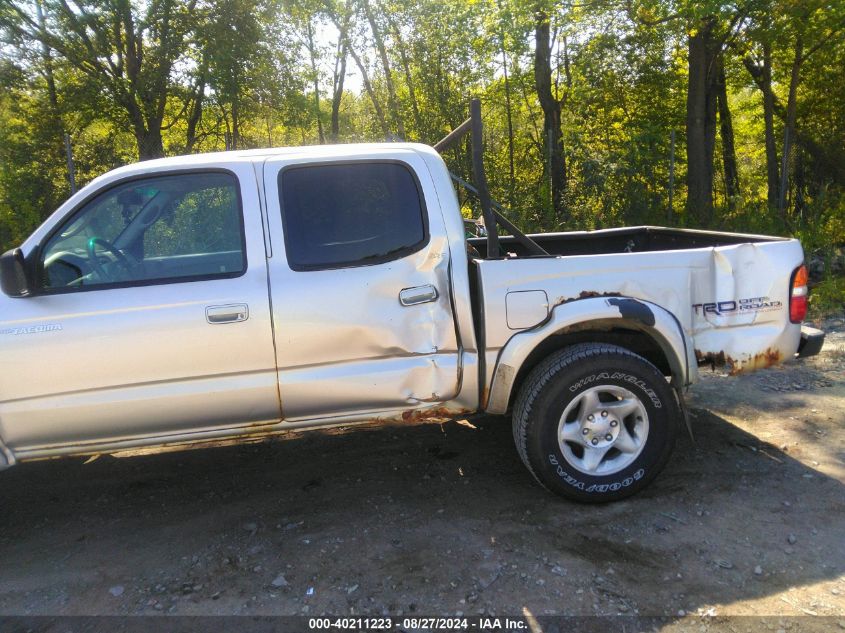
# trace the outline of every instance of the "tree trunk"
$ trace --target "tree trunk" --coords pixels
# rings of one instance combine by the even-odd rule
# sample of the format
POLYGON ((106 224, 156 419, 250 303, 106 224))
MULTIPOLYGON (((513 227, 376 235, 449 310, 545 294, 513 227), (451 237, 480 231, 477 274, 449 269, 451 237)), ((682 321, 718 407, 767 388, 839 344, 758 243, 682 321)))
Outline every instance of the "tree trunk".
POLYGON ((506 116, 508 132, 509 181, 508 204, 513 207, 513 198, 515 191, 515 175, 514 142, 512 112, 510 83, 508 72, 508 60, 505 45, 504 33, 500 33, 501 46, 506 107, 506 116))
POLYGON ((186 138, 186 153, 193 153, 194 148, 197 141, 197 131, 202 117, 205 94, 205 89, 207 65, 207 60, 204 54, 199 71, 199 75, 194 93, 191 99, 191 104, 188 111, 186 138))
POLYGON ((163 145, 160 124, 150 129, 145 129, 141 131, 136 131, 135 135, 139 153, 139 160, 141 161, 164 157, 163 145))
POLYGON ((307 23, 307 33, 309 54, 313 79, 315 106, 315 113, 318 130, 319 143, 324 145, 325 141, 321 115, 319 87, 319 80, 316 63, 312 28, 311 23, 310 16, 307 23))
POLYGON ((351 17, 351 0, 346 0, 342 17, 332 14, 331 18, 335 24, 339 32, 332 84, 332 101, 330 131, 330 141, 336 143, 339 138, 339 118, 342 101, 345 80, 348 55, 348 33, 351 17))
POLYGON ((723 60, 719 58, 716 82, 719 119, 722 147, 722 155, 727 206, 732 211, 735 207, 736 199, 740 192, 740 186, 738 172, 732 119, 727 98, 727 91, 723 60))
MULTIPOLYGON (((805 130, 798 127, 796 119, 794 140, 812 159, 817 181, 828 180, 845 187, 845 154, 839 146, 819 142, 805 130)), ((767 66, 764 58, 764 66, 769 69, 768 84, 766 84, 763 70, 748 57, 743 60, 747 69, 764 96, 764 118, 767 107, 770 107, 773 114, 782 120, 786 120, 786 109, 771 90, 771 56, 767 66)), ((767 164, 769 168, 770 184, 774 183, 770 193, 771 208, 777 208, 779 186, 778 167, 773 126, 767 125, 767 164), (772 180, 771 174, 773 170, 776 174, 772 180)))
POLYGON ((239 100, 236 94, 231 104, 232 135, 231 148, 233 150, 240 149, 240 121, 239 100))
POLYGON ((779 215, 783 221, 786 216, 786 202, 789 179, 789 160, 791 152, 791 146, 796 133, 797 103, 797 90, 800 79, 800 70, 803 63, 803 39, 800 34, 796 37, 795 52, 791 71, 785 122, 781 183, 778 202, 779 215))
POLYGON ((342 100, 346 71, 347 55, 347 51, 345 39, 345 34, 341 34, 341 38, 338 44, 338 56, 336 60, 335 71, 333 81, 333 87, 331 119, 330 141, 337 143, 339 136, 339 113, 342 100))
POLYGON ((349 52, 356 64, 362 76, 362 82, 367 93, 370 98, 374 108, 384 139, 389 138, 389 129, 385 118, 384 111, 371 84, 368 73, 360 57, 349 42, 348 47, 349 52))
POLYGON ((386 15, 387 16, 395 46, 398 51, 403 69, 408 90, 408 94, 414 119, 415 131, 418 137, 422 132, 422 125, 419 107, 416 96, 415 86, 408 58, 402 38, 398 26, 389 11, 386 15))
MULTIPOLYGON (((59 114, 57 92, 53 70, 51 53, 49 47, 46 42, 41 40, 41 53, 44 66, 44 73, 48 88, 48 94, 52 110, 52 116, 58 123, 57 127, 61 133, 61 124, 59 120, 59 114)), ((37 0, 36 5, 36 9, 38 24, 43 38, 46 33, 45 22, 41 0, 37 0)))
POLYGON ((768 205, 771 209, 775 209, 777 205, 780 174, 774 128, 774 94, 772 88, 772 68, 771 45, 767 42, 762 45, 764 54, 761 81, 761 90, 763 94, 763 100, 767 173, 767 195, 768 205))
POLYGON ((367 19, 369 23, 376 47, 381 61, 388 93, 388 105, 394 125, 399 137, 404 140, 405 136, 405 130, 401 115, 399 111, 394 82, 389 60, 381 33, 377 25, 368 0, 364 0, 363 5, 367 19))
POLYGON ((199 100, 192 108, 187 122, 186 141, 186 153, 193 153, 198 137, 197 131, 202 115, 203 107, 202 100, 199 100))
POLYGON ((351 3, 347 1, 346 8, 346 12, 343 24, 337 14, 333 12, 329 12, 329 17, 339 32, 346 49, 352 58, 361 74, 364 87, 373 105, 380 128, 385 139, 389 137, 389 129, 385 118, 384 111, 376 95, 369 77, 369 74, 360 57, 356 52, 348 33, 348 18, 351 7, 351 3))
POLYGON ((794 197, 794 209, 795 215, 799 222, 804 222, 805 200, 804 194, 806 187, 805 173, 804 164, 804 153, 800 147, 796 147, 794 151, 795 158, 794 197))
MULTIPOLYGON (((53 147, 57 158, 63 153, 66 136, 58 101, 57 91, 53 68, 53 62, 50 48, 45 41, 41 41, 41 53, 44 76, 47 84, 50 107, 49 118, 49 129, 54 141, 53 147)), ((37 20, 42 38, 46 33, 45 20, 41 0, 36 0, 36 7, 37 20)), ((72 162, 68 158, 68 182, 71 193, 75 192, 76 185, 72 162)))
POLYGON ((687 99, 686 132, 687 138, 687 216, 692 223, 701 226, 708 226, 713 220, 713 157, 715 142, 716 118, 715 96, 713 76, 716 46, 713 36, 714 18, 705 18, 699 24, 699 28, 688 39, 688 61, 689 73, 687 99))
POLYGON ((548 158, 545 173, 550 183, 552 208, 557 228, 567 220, 564 198, 567 182, 566 168, 562 142, 561 119, 561 105, 552 92, 551 46, 550 37, 550 19, 546 10, 540 9, 535 14, 535 41, 534 73, 538 98, 544 114, 543 138, 545 154, 548 158))
POLYGON ((775 104, 775 96, 772 89, 772 67, 771 44, 765 40, 762 44, 763 56, 762 65, 758 65, 748 54, 743 59, 743 63, 762 94, 767 178, 767 201, 769 209, 773 210, 777 209, 780 180, 780 170, 774 128, 775 104))
POLYGON ((123 95, 124 99, 123 103, 129 116, 138 148, 139 160, 141 161, 163 157, 164 155, 161 128, 161 121, 156 121, 154 117, 146 117, 132 95, 123 95))

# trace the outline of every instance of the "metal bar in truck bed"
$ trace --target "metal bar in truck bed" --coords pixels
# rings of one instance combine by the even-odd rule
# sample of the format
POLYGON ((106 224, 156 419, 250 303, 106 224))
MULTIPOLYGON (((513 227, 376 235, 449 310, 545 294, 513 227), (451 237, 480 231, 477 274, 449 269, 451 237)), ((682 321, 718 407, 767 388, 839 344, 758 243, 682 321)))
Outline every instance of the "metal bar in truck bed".
MULTIPOLYGON (((507 210, 499 203, 491 198, 491 203, 496 220, 503 227, 519 242, 529 250, 534 255, 548 256, 551 254, 543 248, 511 222, 502 212, 507 210)), ((478 191, 475 187, 452 172, 449 172, 452 179, 460 185, 472 193, 478 196, 478 191)))
POLYGON ((479 198, 487 232, 487 248, 486 259, 499 258, 499 244, 495 217, 493 213, 487 180, 483 164, 483 132, 480 100, 476 98, 471 100, 470 107, 472 126, 472 159, 474 175, 479 198))
POLYGON ((464 135, 469 131, 472 125, 472 119, 469 118, 432 147, 441 154, 453 145, 464 135))

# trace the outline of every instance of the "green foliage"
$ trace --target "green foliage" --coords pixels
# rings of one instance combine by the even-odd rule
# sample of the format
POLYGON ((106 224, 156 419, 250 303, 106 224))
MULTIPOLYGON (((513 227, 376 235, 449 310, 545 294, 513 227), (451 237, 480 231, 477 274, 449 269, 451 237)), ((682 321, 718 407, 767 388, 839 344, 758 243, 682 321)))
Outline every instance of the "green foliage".
POLYGON ((837 315, 841 315, 845 304, 845 277, 839 276, 830 276, 813 286, 810 294, 808 314, 810 319, 817 320, 827 317, 837 315))
POLYGON ((69 189, 65 176, 62 142, 48 113, 49 109, 44 92, 34 83, 29 83, 22 70, 7 62, 0 62, 0 156, 0 238, 4 247, 18 243, 32 230, 68 195, 69 189))
POLYGON ((144 233, 144 257, 165 257, 203 253, 234 251, 241 249, 237 199, 237 192, 234 186, 228 183, 229 176, 214 179, 222 181, 209 183, 207 187, 191 191, 178 198, 163 211, 161 218, 144 233))
MULTIPOLYGON (((70 194, 62 135, 69 134, 80 185, 111 168, 149 154, 149 137, 159 133, 164 154, 318 143, 328 133, 335 91, 339 142, 384 141, 385 133, 433 144, 467 117, 469 98, 481 97, 485 119, 485 157, 492 196, 507 206, 512 219, 529 231, 583 229, 635 224, 693 225, 686 213, 686 137, 689 38, 709 24, 722 54, 740 190, 728 198, 720 126, 713 141, 714 209, 711 228, 800 236, 807 251, 827 258, 845 238, 845 4, 821 1, 755 0, 741 6, 716 0, 565 3, 548 0, 183 0, 61 3, 57 0, 41 0, 46 22, 40 28, 32 2, 5 0, 0 6, 0 239, 4 248, 18 243, 70 194), (561 136, 566 165, 565 224, 553 210, 543 116, 535 83, 534 36, 537 10, 550 16, 553 93, 561 105, 561 136), (786 204, 782 214, 771 205, 760 69, 768 55, 775 108, 771 130, 776 161, 781 169, 789 95, 798 51, 801 55, 795 94, 795 137, 789 153, 786 204), (133 32, 144 53, 134 57, 126 42, 133 32), (346 89, 337 86, 345 62, 346 89)), ((444 156, 452 172, 471 181, 469 144, 464 142, 444 156)), ((480 214, 474 195, 459 191, 462 211, 471 218, 480 214)))

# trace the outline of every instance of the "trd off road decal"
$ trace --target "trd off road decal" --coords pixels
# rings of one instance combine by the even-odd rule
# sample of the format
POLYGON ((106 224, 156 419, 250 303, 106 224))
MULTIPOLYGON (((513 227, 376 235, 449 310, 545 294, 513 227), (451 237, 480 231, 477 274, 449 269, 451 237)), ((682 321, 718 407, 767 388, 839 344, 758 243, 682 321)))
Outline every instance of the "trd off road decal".
POLYGON ((772 300, 768 297, 755 297, 743 299, 708 303, 692 304, 694 314, 699 315, 711 314, 720 315, 730 315, 742 313, 770 311, 781 309, 783 305, 781 301, 772 300))

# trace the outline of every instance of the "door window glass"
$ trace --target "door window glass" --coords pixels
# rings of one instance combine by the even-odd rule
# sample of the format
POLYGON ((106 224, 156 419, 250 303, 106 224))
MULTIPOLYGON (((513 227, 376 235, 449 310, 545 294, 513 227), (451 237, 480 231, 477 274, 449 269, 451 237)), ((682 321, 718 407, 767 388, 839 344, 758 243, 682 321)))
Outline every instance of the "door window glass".
POLYGON ((245 270, 245 257, 240 200, 236 177, 223 173, 190 173, 135 180, 113 187, 90 200, 52 236, 42 253, 43 286, 52 289, 139 283, 151 283, 200 278, 237 276, 245 270))
POLYGON ((400 257, 419 248, 427 239, 425 216, 418 185, 414 176, 406 166, 398 163, 361 162, 355 163, 286 168, 280 173, 279 182, 288 262, 294 270, 309 270, 373 264, 400 257))

